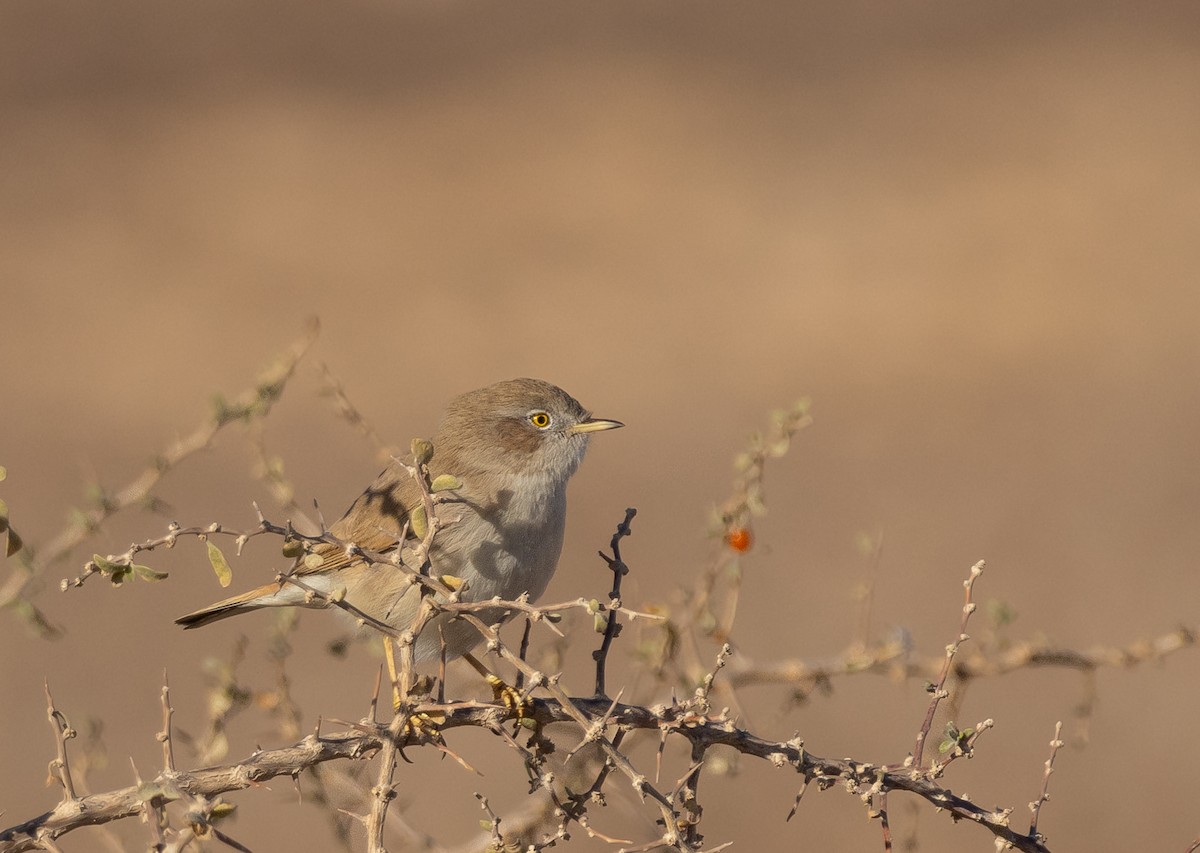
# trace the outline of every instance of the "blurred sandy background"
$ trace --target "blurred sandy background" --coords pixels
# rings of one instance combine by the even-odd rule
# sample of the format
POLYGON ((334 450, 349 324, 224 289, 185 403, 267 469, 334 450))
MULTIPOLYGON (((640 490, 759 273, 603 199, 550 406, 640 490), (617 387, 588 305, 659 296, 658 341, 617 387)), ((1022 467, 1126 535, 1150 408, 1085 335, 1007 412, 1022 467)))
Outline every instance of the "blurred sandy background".
MULTIPOLYGON (((523 3, 72 3, 14 0, 0 6, 0 348, 5 378, 0 451, 13 523, 35 545, 60 529, 92 478, 112 488, 132 478, 155 451, 205 418, 212 393, 235 394, 317 314, 324 333, 267 426, 266 439, 307 501, 336 516, 379 468, 370 444, 332 416, 311 365, 325 361, 389 442, 429 432, 449 395, 502 378, 530 374, 554 381, 628 429, 600 437, 573 486, 568 542, 549 599, 601 594, 609 582, 596 555, 627 505, 638 506, 629 603, 664 602, 710 558, 705 517, 728 494, 731 457, 771 409, 811 395, 817 422, 767 474, 770 509, 749 557, 738 641, 747 659, 832 657, 854 636, 853 587, 869 574, 854 536, 884 532, 874 619, 878 637, 902 625, 924 654, 937 654, 956 629, 962 577, 977 558, 990 561, 978 595, 1014 606, 1013 639, 1045 635, 1075 647, 1131 643, 1196 621, 1200 502, 1200 95, 1200 13, 1194 3, 523 3)), ((196 544, 148 562, 173 574, 166 584, 56 591, 83 559, 162 532, 165 519, 133 513, 116 521, 43 585, 35 600, 68 634, 49 643, 0 613, 0 823, 10 825, 51 807, 58 794, 41 786, 51 751, 41 680, 72 719, 103 718, 110 764, 90 781, 99 790, 154 772, 161 672, 170 669, 181 728, 203 724, 202 660, 251 635, 247 678, 267 679, 261 618, 183 634, 170 619, 222 595, 196 544)), ((975 686, 964 719, 996 718, 975 759, 952 770, 948 785, 1028 818, 1055 719, 1069 721, 1042 827, 1055 850, 1184 849, 1198 833, 1193 789, 1200 652, 1184 652, 1156 666, 1100 673, 1089 745, 1079 746, 1071 714, 1084 693, 1077 674, 1043 669, 975 686)), ((881 849, 878 829, 842 791, 811 792, 789 824, 795 777, 748 761, 733 780, 705 779, 706 838, 744 850, 881 849)), ((756 731, 780 739, 799 731, 815 754, 897 762, 910 747, 925 703, 921 685, 861 677, 797 710, 777 688, 751 691, 756 731)), ((485 737, 454 739, 488 775, 481 779, 425 754, 399 772, 414 824, 456 844, 476 834, 478 789, 502 812, 523 802, 522 771, 485 737)), ((237 428, 170 477, 160 492, 182 523, 254 524, 250 500, 269 501, 237 428)), ((362 716, 377 660, 362 649, 340 664, 321 651, 334 629, 320 614, 305 617, 293 687, 308 719, 362 716)), ((242 795, 232 834, 255 851, 326 848, 326 820, 279 781, 242 795)), ((990 836, 892 797, 898 833, 918 828, 922 851, 992 850, 990 836)), ((617 797, 593 819, 600 830, 643 840, 655 833, 647 811, 617 797)), ((234 565, 238 590, 271 575, 274 547, 264 541, 234 565)), ((248 713, 236 723, 232 758, 276 737, 263 714, 248 713)), ((86 830, 61 841, 65 851, 98 849, 86 830)), ((582 664, 563 677, 577 693, 591 689, 582 664)), ((128 848, 143 849, 145 828, 125 822, 128 848)))

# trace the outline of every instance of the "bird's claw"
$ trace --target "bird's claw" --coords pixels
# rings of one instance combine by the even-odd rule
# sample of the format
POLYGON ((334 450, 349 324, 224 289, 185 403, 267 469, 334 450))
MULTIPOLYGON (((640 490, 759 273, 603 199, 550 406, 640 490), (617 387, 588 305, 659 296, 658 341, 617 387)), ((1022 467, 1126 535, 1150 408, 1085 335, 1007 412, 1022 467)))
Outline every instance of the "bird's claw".
POLYGON ((509 685, 496 675, 488 673, 485 678, 492 689, 495 702, 501 704, 514 715, 518 722, 523 721, 528 715, 531 705, 523 695, 521 691, 509 685))

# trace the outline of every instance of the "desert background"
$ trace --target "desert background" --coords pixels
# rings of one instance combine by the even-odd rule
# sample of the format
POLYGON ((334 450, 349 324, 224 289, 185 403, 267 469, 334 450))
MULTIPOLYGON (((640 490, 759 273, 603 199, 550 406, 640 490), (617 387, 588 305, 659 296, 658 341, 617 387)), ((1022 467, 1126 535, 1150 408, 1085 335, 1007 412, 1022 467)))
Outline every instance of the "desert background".
MULTIPOLYGON (((768 514, 756 522, 734 639, 743 662, 834 659, 854 640, 860 609, 854 590, 873 578, 873 638, 908 632, 918 655, 937 655, 957 631, 963 579, 976 559, 989 561, 976 596, 1016 611, 1002 638, 1124 648, 1197 622, 1200 505, 1200 8, 1192 3, 812 3, 145 2, 12 0, 0 6, 0 462, 12 525, 32 547, 52 539, 95 483, 113 490, 138 475, 153 455, 209 417, 213 394, 236 395, 317 316, 322 332, 262 431, 302 503, 336 518, 381 467, 375 446, 336 416, 314 367, 325 363, 387 444, 429 434, 451 395, 515 375, 548 378, 626 429, 598 436, 574 483, 563 559, 545 600, 604 596, 610 580, 597 556, 628 505, 640 511, 625 549, 629 606, 670 605, 723 546, 706 535, 709 513, 729 495, 733 457, 775 409, 809 396, 814 422, 766 472, 768 514), (884 541, 875 568, 855 543, 863 533, 884 541)), ((205 724, 205 658, 226 658, 242 633, 250 639, 241 673, 248 683, 269 682, 268 619, 258 614, 186 634, 171 619, 224 595, 196 541, 145 559, 169 580, 58 591, 87 559, 163 533, 167 521, 252 527, 254 500, 279 519, 242 428, 233 425, 156 489, 167 511, 121 513, 27 591, 63 636, 43 640, 11 607, 0 613, 0 824, 8 827, 53 807, 59 790, 43 785, 53 752, 42 682, 75 725, 100 718, 108 761, 88 776, 94 791, 127 785, 158 768, 161 675, 170 672, 178 727, 195 732, 205 724)), ((1156 662, 1096 672, 1094 708, 1080 721, 1089 683, 1076 671, 1043 667, 973 684, 960 723, 995 718, 972 760, 952 766, 944 784, 1027 822, 1056 719, 1066 735, 1040 825, 1054 851, 1185 850, 1200 832, 1193 788, 1200 648, 1156 662)), ((741 850, 882 850, 879 828, 843 790, 810 791, 789 823, 798 777, 746 759, 702 782, 705 839, 741 850)), ((927 701, 920 681, 859 675, 797 707, 782 686, 742 690, 754 732, 779 740, 798 732, 815 754, 895 763, 910 750, 927 701)), ((511 752, 470 731, 451 739, 483 777, 421 750, 397 774, 409 823, 455 850, 479 838, 477 790, 504 816, 524 804, 526 781, 511 752)), ((289 670, 306 733, 319 717, 357 720, 365 711, 379 656, 358 646, 342 661, 324 651, 340 626, 318 612, 303 616, 289 670)), ((285 779, 227 797, 240 807, 227 832, 254 851, 335 849, 327 818, 285 779)), ((894 793, 892 830, 924 851, 993 850, 991 835, 894 793)), ((655 836, 654 813, 617 784, 595 827, 640 842, 655 836)), ((229 759, 284 742, 267 714, 249 709, 232 724, 229 759)), ((234 565, 234 592, 266 581, 280 563, 274 543, 258 539, 234 565)), ((577 620, 562 682, 578 694, 591 692, 591 623, 577 620)), ((655 689, 632 665, 621 639, 609 688, 637 680, 647 703, 655 689)), ((146 849, 147 828, 129 820, 114 826, 118 848, 146 849)), ((93 829, 60 840, 69 853, 107 848, 93 829)), ((968 633, 998 643, 982 614, 968 633)), ((576 834, 575 849, 616 849, 576 834)), ((633 754, 652 768, 653 742, 633 754)))

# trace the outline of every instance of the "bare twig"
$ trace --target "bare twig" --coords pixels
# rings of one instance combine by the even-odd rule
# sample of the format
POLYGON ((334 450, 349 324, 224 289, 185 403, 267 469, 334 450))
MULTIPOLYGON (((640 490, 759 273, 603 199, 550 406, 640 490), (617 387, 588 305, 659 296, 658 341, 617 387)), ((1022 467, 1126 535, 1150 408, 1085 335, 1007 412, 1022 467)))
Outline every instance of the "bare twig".
MULTIPOLYGON (((1073 649, 1056 645, 1044 638, 1019 641, 1002 650, 959 652, 950 673, 959 681, 997 677, 1031 668, 1055 668, 1074 669, 1086 674, 1105 667, 1125 668, 1160 660, 1179 651, 1193 647, 1200 636, 1200 626, 1179 628, 1158 636, 1137 641, 1125 646, 1098 646, 1088 649, 1073 649)), ((806 688, 841 677, 869 674, 932 680, 937 678, 945 662, 945 654, 913 660, 908 644, 901 639, 895 639, 864 648, 854 646, 835 658, 822 662, 788 659, 765 663, 749 662, 743 654, 731 664, 727 679, 739 688, 771 684, 789 684, 806 688)))
POLYGON ((636 515, 636 508, 627 508, 623 521, 619 524, 610 542, 611 558, 602 552, 598 552, 613 574, 613 585, 609 597, 609 609, 603 638, 600 648, 593 652, 593 658, 596 664, 595 693, 597 697, 605 697, 605 674, 607 659, 611 645, 618 632, 617 612, 621 605, 621 585, 623 576, 628 573, 628 568, 623 562, 620 555, 620 542, 622 538, 631 535, 631 522, 636 515))
POLYGON ((945 659, 939 679, 933 687, 931 700, 917 738, 913 753, 913 769, 919 771, 922 766, 924 745, 933 721, 938 705, 942 699, 946 697, 945 684, 955 656, 961 643, 969 639, 966 630, 968 621, 976 606, 972 600, 973 583, 982 573, 985 562, 981 560, 971 567, 968 579, 964 581, 965 599, 963 607, 959 633, 955 641, 946 647, 945 659))
MULTIPOLYGON (((113 515, 129 507, 145 505, 152 500, 151 493, 165 475, 190 456, 209 447, 217 434, 228 425, 240 421, 265 417, 279 398, 298 364, 317 336, 320 325, 313 319, 304 334, 260 376, 256 387, 245 392, 232 402, 218 400, 213 414, 186 436, 178 439, 155 458, 141 474, 123 487, 111 493, 102 493, 93 508, 78 513, 73 523, 37 551, 37 557, 22 570, 15 571, 0 589, 0 606, 21 598, 32 578, 64 559, 113 515)), ((99 570, 93 563, 90 574, 99 570)))
POLYGON ((161 693, 163 727, 156 737, 162 745, 163 755, 163 769, 168 775, 175 772, 175 763, 172 738, 172 719, 174 711, 170 701, 170 691, 166 671, 163 675, 163 685, 161 693))
POLYGON ((335 375, 326 363, 321 362, 314 366, 321 377, 321 395, 330 397, 339 416, 368 439, 384 459, 395 455, 395 451, 386 447, 375 428, 350 399, 340 378, 335 375))
POLYGON ((1032 813, 1029 834, 1030 838, 1042 838, 1038 832, 1038 822, 1042 805, 1049 799, 1049 787, 1050 777, 1054 770, 1054 762, 1058 751, 1064 744, 1060 738, 1062 727, 1062 721, 1056 723, 1054 736, 1050 743, 1051 750, 1050 755, 1044 766, 1042 791, 1037 800, 1029 804, 1032 813))
POLYGON ((880 820, 884 853, 892 853, 893 843, 890 825, 887 800, 888 794, 885 789, 880 792, 872 796, 872 803, 869 812, 869 816, 880 820))
POLYGON ((78 801, 70 767, 66 742, 75 737, 77 733, 69 724, 66 718, 56 707, 47 681, 44 686, 47 703, 47 717, 55 739, 56 755, 50 766, 52 777, 56 777, 64 791, 64 803, 78 801))

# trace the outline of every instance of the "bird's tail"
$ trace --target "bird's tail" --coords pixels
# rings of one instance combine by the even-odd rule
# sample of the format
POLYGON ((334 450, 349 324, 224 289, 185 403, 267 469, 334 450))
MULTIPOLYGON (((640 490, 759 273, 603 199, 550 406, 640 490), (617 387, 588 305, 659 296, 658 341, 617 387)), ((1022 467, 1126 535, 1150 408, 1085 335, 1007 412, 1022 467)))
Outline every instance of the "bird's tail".
POLYGON ((197 628, 226 618, 267 607, 304 605, 304 591, 292 586, 271 583, 242 594, 221 601, 176 619, 175 623, 181 625, 186 629, 197 628))

